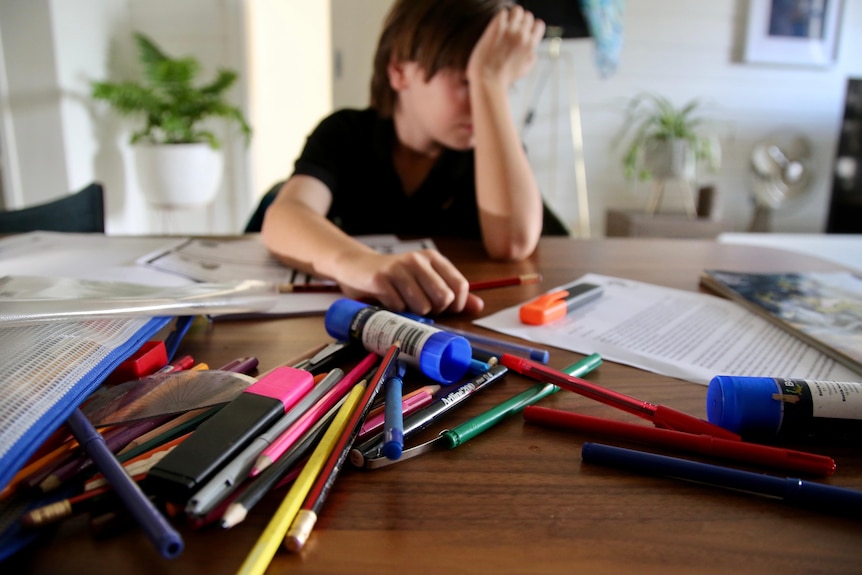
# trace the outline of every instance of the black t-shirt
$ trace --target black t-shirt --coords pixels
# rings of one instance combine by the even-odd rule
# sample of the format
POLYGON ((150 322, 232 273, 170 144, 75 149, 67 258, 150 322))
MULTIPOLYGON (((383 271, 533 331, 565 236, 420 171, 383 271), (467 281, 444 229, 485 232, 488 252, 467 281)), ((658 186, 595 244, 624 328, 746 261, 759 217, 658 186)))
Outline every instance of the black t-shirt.
POLYGON ((370 108, 365 110, 340 110, 325 118, 310 135, 300 156, 296 161, 294 173, 316 177, 331 190, 333 200, 327 217, 349 235, 376 234, 391 234, 411 236, 448 236, 474 238, 481 237, 475 193, 474 152, 445 149, 426 178, 409 198, 405 193, 393 164, 394 125, 392 120, 380 118, 376 111, 370 108))

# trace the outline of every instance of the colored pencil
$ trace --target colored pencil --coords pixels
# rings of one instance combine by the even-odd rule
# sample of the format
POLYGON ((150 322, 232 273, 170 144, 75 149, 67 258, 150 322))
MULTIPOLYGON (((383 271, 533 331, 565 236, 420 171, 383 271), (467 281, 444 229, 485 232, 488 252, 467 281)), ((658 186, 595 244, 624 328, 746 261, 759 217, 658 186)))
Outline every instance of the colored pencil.
POLYGON ((529 273, 516 276, 495 279, 482 281, 470 282, 470 291, 475 291, 503 287, 519 285, 525 285, 539 283, 543 280, 540 273, 529 273))

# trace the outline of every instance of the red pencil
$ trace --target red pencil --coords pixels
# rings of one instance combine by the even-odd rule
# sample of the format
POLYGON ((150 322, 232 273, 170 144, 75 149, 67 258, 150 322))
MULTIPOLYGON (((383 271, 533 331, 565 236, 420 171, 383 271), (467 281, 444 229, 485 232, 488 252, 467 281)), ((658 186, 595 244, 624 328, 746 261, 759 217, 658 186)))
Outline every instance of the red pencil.
POLYGON ((323 293, 340 292, 340 286, 335 283, 311 283, 307 284, 279 284, 279 293, 323 293))
POLYGON ((501 287, 539 283, 543 280, 540 273, 528 273, 516 276, 475 282, 470 282, 470 291, 474 291, 501 287))

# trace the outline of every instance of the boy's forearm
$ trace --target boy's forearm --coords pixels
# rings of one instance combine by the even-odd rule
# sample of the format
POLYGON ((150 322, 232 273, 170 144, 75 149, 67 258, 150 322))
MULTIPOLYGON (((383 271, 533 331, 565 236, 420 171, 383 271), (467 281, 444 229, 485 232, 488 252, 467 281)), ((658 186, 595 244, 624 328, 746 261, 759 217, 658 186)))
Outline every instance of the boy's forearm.
POLYGON ((521 259, 530 255, 534 250, 541 232, 542 222, 542 199, 511 114, 506 86, 491 83, 471 82, 470 88, 475 138, 477 203, 479 207, 483 238, 488 254, 497 259, 521 259))

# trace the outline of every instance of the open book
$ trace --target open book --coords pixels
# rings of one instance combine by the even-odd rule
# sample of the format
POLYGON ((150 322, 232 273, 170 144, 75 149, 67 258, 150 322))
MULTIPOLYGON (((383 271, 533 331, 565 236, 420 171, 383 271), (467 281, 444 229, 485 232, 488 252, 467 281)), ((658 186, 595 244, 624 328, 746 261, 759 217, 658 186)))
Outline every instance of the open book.
POLYGON ((862 376, 862 278, 849 272, 758 273, 706 270, 700 276, 701 285, 742 305, 806 341, 862 376))

